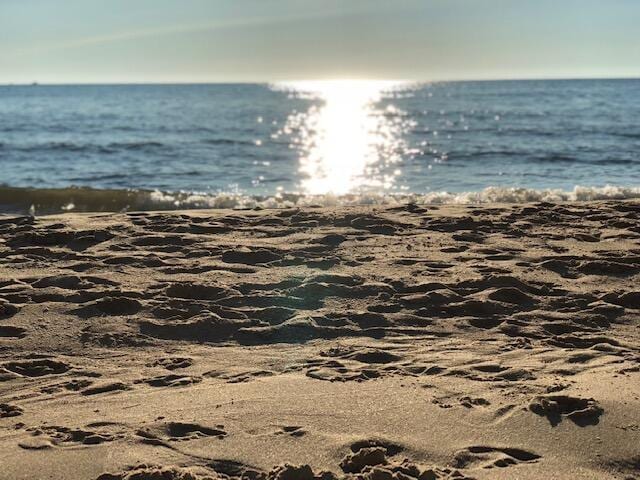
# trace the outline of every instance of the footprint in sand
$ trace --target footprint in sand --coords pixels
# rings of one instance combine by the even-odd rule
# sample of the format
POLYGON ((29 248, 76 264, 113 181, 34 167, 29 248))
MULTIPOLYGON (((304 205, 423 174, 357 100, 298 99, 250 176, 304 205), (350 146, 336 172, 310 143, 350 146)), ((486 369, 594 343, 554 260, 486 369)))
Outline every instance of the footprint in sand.
POLYGON ((217 378, 225 380, 228 383, 243 383, 266 377, 274 376, 276 373, 269 370, 256 369, 254 370, 249 370, 237 372, 229 372, 214 370, 204 373, 203 376, 210 378, 217 378))
POLYGON ((23 410, 21 407, 5 403, 0 403, 0 418, 5 418, 18 416, 23 414, 23 410))
POLYGON ((223 425, 217 425, 214 427, 209 427, 194 423, 174 422, 161 423, 139 429, 135 432, 141 439, 143 443, 162 446, 168 446, 166 442, 186 441, 195 440, 208 437, 215 437, 219 439, 224 439, 227 435, 223 425))
POLYGON ((253 265, 264 265, 282 259, 284 255, 265 249, 260 249, 252 250, 248 248, 243 248, 235 250, 228 250, 222 254, 221 260, 226 263, 231 263, 253 265))
POLYGON ((130 389, 130 386, 122 382, 116 382, 105 382, 99 383, 83 389, 80 393, 83 395, 88 396, 106 393, 119 392, 130 389))
POLYGON ((42 427, 28 429, 31 433, 32 437, 18 443, 21 448, 29 450, 37 450, 48 449, 54 447, 77 447, 83 445, 87 446, 100 444, 113 441, 124 437, 124 432, 119 430, 115 431, 97 431, 59 426, 40 426, 42 427))
POLYGON ((7 325, 2 325, 0 328, 0 338, 23 338, 27 335, 27 331, 25 328, 7 325))
MULTIPOLYGON (((365 440, 352 444, 350 453, 345 456, 340 463, 340 467, 345 473, 354 475, 358 478, 369 480, 404 479, 434 480, 450 478, 460 480, 464 480, 469 478, 456 469, 436 467, 426 468, 413 463, 407 459, 399 460, 392 458, 403 450, 401 446, 379 440, 365 440)), ((307 478, 324 478, 319 476, 307 478)), ((336 479, 333 475, 329 478, 336 479)))
POLYGON ((202 377, 198 376, 182 375, 174 374, 165 375, 137 381, 135 383, 145 383, 153 387, 176 387, 193 385, 202 381, 202 377))
POLYGON ((0 298, 0 319, 3 319, 11 317, 18 313, 20 309, 19 307, 8 302, 0 298))
POLYGON ((453 467, 466 469, 481 468, 487 469, 498 467, 502 468, 523 463, 533 463, 540 459, 541 456, 528 451, 515 448, 499 448, 487 446, 472 446, 456 452, 453 463, 453 467))
POLYGON ((304 436, 307 432, 300 426, 283 426, 280 430, 276 432, 276 435, 288 435, 292 437, 300 437, 304 436))
POLYGON ((535 414, 546 417, 552 426, 556 426, 565 418, 569 419, 579 426, 595 425, 599 423, 600 416, 604 413, 604 409, 592 398, 582 398, 565 395, 549 395, 535 397, 529 405, 529 409, 535 414))
POLYGON ((37 377, 62 374, 68 371, 71 367, 67 364, 60 361, 48 359, 35 359, 33 360, 18 361, 12 362, 8 362, 2 365, 7 370, 19 375, 29 377, 37 377))
MULTIPOLYGON (((130 467, 125 471, 117 473, 105 473, 97 477, 96 480, 141 480, 146 479, 169 480, 209 480, 221 478, 236 479, 244 478, 249 479, 255 479, 266 478, 265 474, 251 467, 235 462, 228 460, 216 460, 206 467, 182 467, 174 465, 160 466, 144 464, 130 467)), ((284 477, 274 477, 273 478, 305 479, 310 477, 300 477, 296 476, 284 477)))
POLYGON ((93 384, 93 381, 86 379, 79 378, 81 379, 74 379, 64 382, 50 384, 45 386, 40 389, 41 392, 49 394, 57 393, 65 390, 70 391, 79 391, 93 384))
POLYGON ((157 366, 162 367, 168 370, 173 370, 187 368, 193 365, 193 359, 186 357, 171 357, 167 358, 162 358, 152 362, 151 362, 146 365, 152 367, 157 366))
POLYGON ((124 297, 108 297, 89 303, 78 309, 72 310, 72 312, 84 318, 88 318, 100 316, 129 316, 137 314, 142 308, 142 304, 136 299, 124 297))

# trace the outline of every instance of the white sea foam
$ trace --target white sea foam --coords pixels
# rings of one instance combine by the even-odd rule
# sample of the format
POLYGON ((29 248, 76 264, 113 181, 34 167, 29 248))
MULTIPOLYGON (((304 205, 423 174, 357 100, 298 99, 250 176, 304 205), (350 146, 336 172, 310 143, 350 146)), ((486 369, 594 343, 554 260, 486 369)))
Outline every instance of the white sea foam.
POLYGON ((586 201, 640 198, 640 187, 627 187, 609 185, 602 187, 592 187, 576 186, 571 192, 557 189, 539 189, 496 187, 489 187, 477 192, 466 192, 456 193, 440 191, 421 194, 354 194, 337 196, 333 195, 311 195, 285 194, 268 197, 256 197, 239 194, 223 193, 214 195, 181 193, 173 194, 156 191, 151 193, 151 200, 164 208, 214 208, 281 208, 299 206, 320 206, 324 207, 362 205, 392 205, 408 203, 423 204, 473 204, 547 202, 586 201))
POLYGON ((609 185, 602 187, 576 187, 571 191, 518 188, 490 187, 478 192, 453 193, 449 192, 435 192, 420 194, 362 194, 332 195, 309 195, 290 193, 259 197, 235 193, 215 193, 168 192, 141 190, 104 190, 85 188, 45 189, 27 189, 11 187, 0 187, 0 213, 27 213, 32 204, 39 215, 69 211, 90 212, 115 212, 160 210, 282 208, 313 206, 327 207, 365 205, 398 205, 410 203, 429 205, 454 204, 470 204, 548 202, 554 203, 572 201, 618 200, 640 198, 640 186, 626 187, 609 185))

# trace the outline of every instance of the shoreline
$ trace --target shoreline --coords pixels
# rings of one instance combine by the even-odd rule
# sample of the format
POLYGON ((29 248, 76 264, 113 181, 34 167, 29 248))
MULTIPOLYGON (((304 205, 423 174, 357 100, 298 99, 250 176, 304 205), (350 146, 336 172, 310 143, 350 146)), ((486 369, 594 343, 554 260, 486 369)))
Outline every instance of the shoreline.
POLYGON ((88 187, 48 188, 35 188, 0 186, 0 215, 21 215, 33 211, 37 215, 51 215, 69 213, 114 213, 168 211, 207 211, 265 209, 360 207, 397 207, 407 204, 414 204, 426 207, 449 205, 456 206, 486 206, 497 204, 561 203, 634 200, 640 198, 640 186, 607 185, 603 186, 576 186, 571 190, 491 186, 479 191, 459 192, 438 191, 423 193, 410 193, 390 192, 374 194, 363 193, 339 195, 314 195, 299 193, 285 193, 257 195, 229 192, 209 193, 187 192, 174 192, 146 189, 100 189, 88 187))
POLYGON ((112 480, 142 478, 184 479, 229 478, 275 479, 446 479, 633 478, 640 458, 640 381, 640 200, 600 200, 584 202, 459 205, 386 205, 246 210, 185 210, 118 213, 75 213, 30 217, 0 216, 0 446, 4 456, 0 479, 62 478, 112 480))

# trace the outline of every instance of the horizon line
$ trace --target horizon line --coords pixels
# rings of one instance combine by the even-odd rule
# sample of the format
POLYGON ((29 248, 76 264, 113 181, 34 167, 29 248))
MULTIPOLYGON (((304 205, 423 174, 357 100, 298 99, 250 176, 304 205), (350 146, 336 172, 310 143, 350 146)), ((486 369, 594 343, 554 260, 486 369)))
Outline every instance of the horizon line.
POLYGON ((556 76, 524 77, 466 78, 436 79, 393 79, 360 77, 356 78, 328 78, 300 79, 248 80, 174 81, 145 81, 85 82, 40 82, 36 80, 29 82, 0 82, 0 87, 12 86, 16 87, 31 86, 156 86, 221 85, 265 85, 309 81, 387 81, 393 81, 417 84, 450 83, 475 82, 501 82, 524 81, 554 81, 609 80, 640 80, 640 74, 636 75, 622 76, 556 76))

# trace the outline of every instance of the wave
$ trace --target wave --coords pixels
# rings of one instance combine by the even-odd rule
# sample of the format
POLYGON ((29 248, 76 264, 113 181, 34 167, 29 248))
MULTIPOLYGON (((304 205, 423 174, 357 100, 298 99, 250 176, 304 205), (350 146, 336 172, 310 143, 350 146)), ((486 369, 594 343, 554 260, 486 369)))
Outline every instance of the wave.
POLYGON ((213 145, 236 145, 251 146, 255 146, 255 142, 253 141, 242 140, 225 138, 217 138, 213 139, 208 139, 202 140, 202 143, 213 145))
POLYGON ((498 203, 513 203, 548 202, 555 203, 575 201, 619 200, 640 198, 640 186, 623 186, 608 185, 601 187, 575 186, 573 190, 567 191, 559 189, 539 189, 508 187, 488 187, 480 191, 474 192, 453 193, 445 192, 434 192, 420 195, 417 203, 436 204, 475 204, 498 203))
POLYGON ((114 212, 168 210, 211 209, 287 208, 309 206, 397 205, 409 203, 429 205, 507 203, 553 202, 640 199, 640 186, 629 187, 608 185, 603 187, 576 186, 573 190, 490 187, 474 192, 434 192, 415 194, 354 194, 337 196, 333 195, 309 195, 294 193, 285 193, 272 196, 253 196, 236 193, 214 193, 164 192, 156 190, 111 190, 73 187, 56 189, 45 189, 10 187, 0 187, 0 213, 24 214, 33 210, 40 215, 73 211, 80 212, 114 212))
MULTIPOLYGON (((147 141, 113 142, 104 144, 84 143, 78 143, 62 141, 58 142, 54 142, 37 143, 22 145, 12 145, 4 142, 0 142, 0 150, 24 152, 30 153, 35 152, 59 152, 111 154, 123 151, 157 152, 167 150, 174 150, 176 146, 170 144, 154 141, 147 141)), ((208 145, 255 146, 255 142, 246 140, 238 140, 223 138, 216 139, 205 139, 200 142, 208 145)))
POLYGON ((62 152, 85 153, 104 153, 102 154, 114 153, 118 151, 143 151, 169 149, 173 149, 173 146, 159 142, 151 141, 112 142, 104 145, 98 144, 86 144, 62 141, 64 142, 51 142, 23 145, 12 145, 5 143, 0 143, 0 149, 5 150, 13 150, 23 152, 62 152))
MULTIPOLYGON (((512 163, 519 162, 524 162, 535 165, 540 164, 570 164, 601 165, 605 166, 614 165, 635 165, 639 164, 639 160, 632 158, 609 157, 593 159, 575 155, 555 153, 551 153, 539 154, 535 152, 531 152, 511 150, 491 150, 468 152, 463 152, 462 151, 442 151, 441 154, 446 155, 448 162, 465 161, 473 161, 482 158, 489 157, 489 159, 498 158, 505 158, 510 159, 512 163)), ((433 153, 427 151, 415 157, 434 157, 433 153)))
POLYGON ((614 132, 609 134, 611 135, 625 138, 634 139, 640 139, 640 132, 614 132))
POLYGON ((160 142, 152 141, 134 141, 130 142, 115 142, 108 144, 108 148, 116 149, 129 150, 145 150, 151 148, 169 148, 170 146, 160 142))

